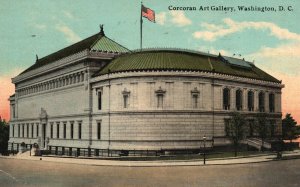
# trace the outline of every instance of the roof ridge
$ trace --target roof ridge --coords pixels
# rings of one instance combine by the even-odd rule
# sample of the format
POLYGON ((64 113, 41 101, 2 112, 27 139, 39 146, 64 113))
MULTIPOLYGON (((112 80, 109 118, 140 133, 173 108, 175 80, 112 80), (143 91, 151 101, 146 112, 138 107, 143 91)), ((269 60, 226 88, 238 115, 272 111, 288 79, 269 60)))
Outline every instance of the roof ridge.
POLYGON ((118 43, 112 39, 108 37, 104 36, 104 37, 113 42, 116 44, 117 44, 122 47, 128 50, 128 51, 132 51, 131 50, 122 45, 118 43))
POLYGON ((104 35, 103 36, 98 38, 90 47, 90 50, 93 51, 104 51, 118 53, 126 53, 130 52, 130 50, 122 45, 113 40, 108 37, 104 35), (107 50, 103 49, 107 47, 107 50), (108 44, 111 46, 106 46, 108 44))
POLYGON ((100 31, 99 34, 98 32, 99 36, 89 47, 89 51, 92 47, 93 46, 103 37, 105 37, 105 35, 102 35, 100 31))
POLYGON ((87 40, 93 37, 94 37, 100 33, 97 33, 93 35, 86 38, 75 43, 65 47, 61 49, 50 54, 39 59, 37 62, 40 61, 45 58, 59 52, 64 50, 68 48, 70 48, 76 45, 77 44, 87 40))
POLYGON ((208 53, 200 51, 190 49, 182 48, 163 47, 156 47, 152 48, 148 48, 138 49, 132 50, 133 53, 146 52, 151 52, 162 51, 179 52, 183 52, 195 54, 208 56, 213 57, 218 57, 218 55, 208 53))

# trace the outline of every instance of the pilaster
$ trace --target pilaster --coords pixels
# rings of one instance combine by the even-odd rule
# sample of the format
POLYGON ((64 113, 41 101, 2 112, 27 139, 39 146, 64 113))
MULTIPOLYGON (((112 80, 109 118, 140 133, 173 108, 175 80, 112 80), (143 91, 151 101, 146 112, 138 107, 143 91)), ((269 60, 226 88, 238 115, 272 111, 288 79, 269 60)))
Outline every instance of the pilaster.
POLYGON ((248 97, 247 96, 248 92, 247 88, 243 88, 243 111, 247 111, 248 109, 248 97))

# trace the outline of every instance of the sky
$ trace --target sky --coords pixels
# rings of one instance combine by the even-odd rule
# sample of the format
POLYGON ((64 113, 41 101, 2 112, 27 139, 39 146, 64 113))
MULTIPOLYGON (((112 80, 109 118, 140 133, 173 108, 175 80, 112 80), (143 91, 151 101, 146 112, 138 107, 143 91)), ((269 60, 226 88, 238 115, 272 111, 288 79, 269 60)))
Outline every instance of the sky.
MULTIPOLYGON (((173 0, 144 0, 143 4, 156 12, 156 24, 144 19, 143 24, 143 48, 164 47, 191 49, 216 54, 220 53, 229 56, 239 54, 248 61, 254 62, 257 66, 282 81, 285 87, 282 91, 282 106, 283 116, 289 112, 300 124, 300 88, 298 84, 300 80, 300 1, 292 0, 269 0, 265 1, 257 0, 173 0), (277 11, 238 11, 239 6, 265 7, 272 8, 277 11), (196 7, 197 11, 177 10, 169 10, 169 7, 196 7), (219 7, 233 7, 235 11, 216 11, 211 9, 219 7), (201 5, 204 10, 207 6, 209 10, 199 11, 201 5), (279 11, 279 6, 284 7, 285 11, 279 11), (293 10, 288 11, 288 7, 293 10)), ((105 35, 130 49, 138 49, 140 44, 140 15, 141 1, 133 0, 53 0, 49 1, 43 0, 30 0, 26 1, 18 0, 12 1, 0 0, 0 116, 9 121, 9 104, 8 99, 14 92, 14 86, 11 82, 11 78, 17 75, 35 62, 36 54, 41 58, 45 56, 99 32, 99 24, 104 24, 105 35)))

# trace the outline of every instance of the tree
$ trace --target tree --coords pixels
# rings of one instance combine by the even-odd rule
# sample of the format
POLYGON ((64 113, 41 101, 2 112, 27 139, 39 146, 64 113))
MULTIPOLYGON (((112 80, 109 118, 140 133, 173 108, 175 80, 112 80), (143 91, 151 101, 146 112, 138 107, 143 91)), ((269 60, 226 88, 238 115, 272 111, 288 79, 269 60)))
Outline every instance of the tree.
POLYGON ((2 153, 6 152, 8 147, 9 133, 9 127, 8 123, 4 120, 1 119, 1 115, 0 118, 0 153, 2 153))
POLYGON ((245 117, 240 114, 240 113, 235 112, 231 114, 231 118, 229 120, 225 125, 225 130, 227 135, 231 140, 233 144, 235 151, 235 156, 237 156, 237 152, 240 141, 244 139, 246 131, 246 122, 245 117))
POLYGON ((267 117, 265 113, 259 113, 256 115, 256 119, 254 124, 254 128, 260 138, 262 142, 262 145, 261 146, 263 151, 264 141, 267 136, 268 136, 269 130, 269 126, 267 122, 267 117))
POLYGON ((292 114, 287 113, 285 117, 282 121, 282 135, 284 139, 286 139, 290 140, 291 143, 293 141, 291 140, 298 138, 300 133, 300 129, 298 125, 297 127, 297 122, 295 121, 291 115, 292 114))

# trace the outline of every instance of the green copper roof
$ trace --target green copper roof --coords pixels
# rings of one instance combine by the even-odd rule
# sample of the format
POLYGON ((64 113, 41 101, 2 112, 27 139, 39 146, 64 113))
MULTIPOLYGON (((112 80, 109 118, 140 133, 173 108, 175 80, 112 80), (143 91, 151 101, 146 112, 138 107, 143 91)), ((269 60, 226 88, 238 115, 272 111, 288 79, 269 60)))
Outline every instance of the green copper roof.
POLYGON ((128 52, 130 51, 126 48, 117 43, 110 39, 105 36, 104 36, 99 39, 99 40, 95 42, 91 48, 91 50, 101 51, 116 52, 128 52))
POLYGON ((40 67, 71 55, 82 51, 87 49, 90 50, 107 52, 120 53, 129 52, 129 50, 112 40, 108 38, 104 35, 104 32, 100 32, 87 38, 72 45, 62 49, 56 52, 44 57, 40 59, 34 64, 30 67, 21 73, 22 74, 29 71, 40 67))
POLYGON ((179 50, 152 50, 150 51, 134 52, 125 54, 120 56, 115 59, 110 63, 99 71, 95 76, 106 74, 108 73, 132 71, 159 70, 175 70, 198 71, 210 72, 214 71, 217 73, 244 77, 274 82, 281 82, 258 68, 252 64, 248 62, 238 59, 234 59, 237 61, 244 61, 235 63, 247 63, 248 68, 241 67, 228 63, 222 56, 218 56, 209 54, 195 52, 191 52, 179 50))

